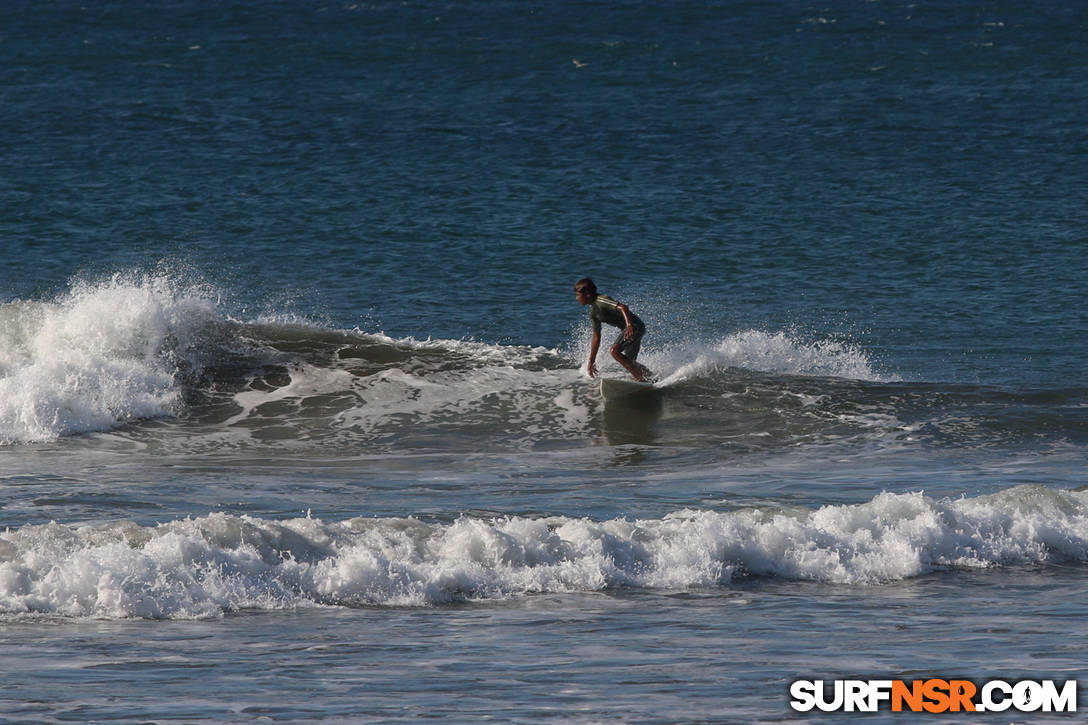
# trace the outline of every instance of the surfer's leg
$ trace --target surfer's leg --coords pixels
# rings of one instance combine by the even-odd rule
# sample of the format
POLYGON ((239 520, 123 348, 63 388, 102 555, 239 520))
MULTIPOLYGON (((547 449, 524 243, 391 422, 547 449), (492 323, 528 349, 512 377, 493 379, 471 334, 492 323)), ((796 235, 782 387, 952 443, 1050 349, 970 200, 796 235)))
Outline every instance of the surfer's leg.
POLYGON ((636 381, 646 382, 653 376, 650 370, 635 360, 640 348, 641 335, 637 335, 634 340, 624 340, 622 334, 610 350, 612 357, 631 374, 636 381))
POLYGON ((640 364, 624 356, 620 350, 620 345, 612 345, 611 352, 614 359, 631 374, 636 381, 645 382, 650 375, 650 371, 640 364))

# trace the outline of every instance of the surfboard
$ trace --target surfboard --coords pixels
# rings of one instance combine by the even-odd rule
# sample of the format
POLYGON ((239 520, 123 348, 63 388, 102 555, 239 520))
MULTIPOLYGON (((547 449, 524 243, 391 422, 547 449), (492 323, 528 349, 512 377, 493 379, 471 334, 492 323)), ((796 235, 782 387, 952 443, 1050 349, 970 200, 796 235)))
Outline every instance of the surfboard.
POLYGON ((652 384, 625 379, 604 378, 600 379, 600 390, 602 397, 606 400, 614 400, 638 396, 644 396, 660 391, 652 384))

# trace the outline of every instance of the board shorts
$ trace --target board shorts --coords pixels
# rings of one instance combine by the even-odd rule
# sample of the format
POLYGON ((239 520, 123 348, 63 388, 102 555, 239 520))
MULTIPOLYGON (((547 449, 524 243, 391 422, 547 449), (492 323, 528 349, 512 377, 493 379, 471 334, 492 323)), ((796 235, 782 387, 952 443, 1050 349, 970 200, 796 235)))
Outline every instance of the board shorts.
POLYGON ((642 338, 645 332, 645 326, 642 322, 636 318, 633 322, 634 334, 631 340, 625 339, 625 329, 622 329, 615 341, 613 346, 618 348, 618 352, 627 359, 633 361, 637 358, 640 350, 642 338))

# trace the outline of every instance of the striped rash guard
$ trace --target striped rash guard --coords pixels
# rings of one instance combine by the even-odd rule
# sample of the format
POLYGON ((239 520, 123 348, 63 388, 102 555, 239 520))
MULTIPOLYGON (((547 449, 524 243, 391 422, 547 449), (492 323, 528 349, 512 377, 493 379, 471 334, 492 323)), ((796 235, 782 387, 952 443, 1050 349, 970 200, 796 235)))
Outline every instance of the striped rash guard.
MULTIPOLYGON (((589 313, 594 332, 600 333, 602 322, 622 329, 627 327, 623 315, 618 308, 619 303, 608 295, 598 294, 590 306, 589 313)), ((644 329, 644 324, 638 316, 628 310, 633 326, 640 331, 644 329)))

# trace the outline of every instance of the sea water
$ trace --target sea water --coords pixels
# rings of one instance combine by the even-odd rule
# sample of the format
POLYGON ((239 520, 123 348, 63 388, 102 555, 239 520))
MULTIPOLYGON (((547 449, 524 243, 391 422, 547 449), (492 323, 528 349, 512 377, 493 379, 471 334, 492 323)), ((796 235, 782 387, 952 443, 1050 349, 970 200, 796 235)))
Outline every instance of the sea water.
MULTIPOLYGON (((13 722, 483 721, 674 722, 826 721, 835 715, 790 708, 792 681, 854 679, 1072 680, 1084 670, 1088 580, 1088 386, 1085 382, 1088 264, 1087 13, 1080 3, 721 2, 379 3, 156 2, 80 3, 56 0, 0 8, 0 249, 0 719, 13 722), (572 284, 586 274, 647 322, 642 360, 660 379, 656 397, 605 404, 585 371, 591 331, 572 284)), ((1067 721, 1068 716, 1010 711, 976 721, 1067 721)), ((604 377, 624 373, 608 356, 610 327, 598 360, 604 377)), ((909 721, 886 707, 871 721, 909 721)))

